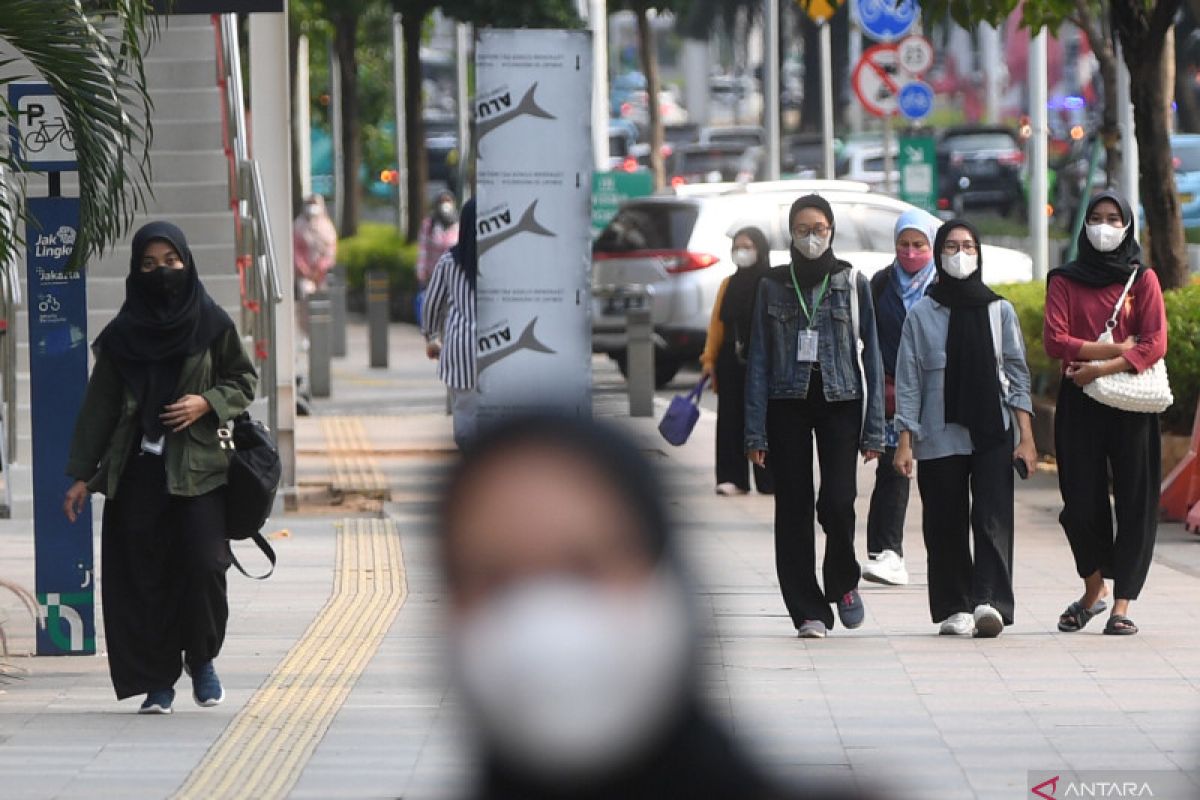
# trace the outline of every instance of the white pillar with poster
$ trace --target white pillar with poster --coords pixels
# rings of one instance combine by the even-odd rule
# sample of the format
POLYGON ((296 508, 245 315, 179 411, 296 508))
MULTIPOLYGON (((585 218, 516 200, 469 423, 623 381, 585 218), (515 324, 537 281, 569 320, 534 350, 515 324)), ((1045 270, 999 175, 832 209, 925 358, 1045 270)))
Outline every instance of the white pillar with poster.
POLYGON ((478 374, 481 398, 480 423, 515 414, 549 410, 583 417, 591 414, 590 228, 593 157, 591 131, 592 47, 590 31, 482 29, 476 45, 475 151, 479 277, 477 287, 478 374))

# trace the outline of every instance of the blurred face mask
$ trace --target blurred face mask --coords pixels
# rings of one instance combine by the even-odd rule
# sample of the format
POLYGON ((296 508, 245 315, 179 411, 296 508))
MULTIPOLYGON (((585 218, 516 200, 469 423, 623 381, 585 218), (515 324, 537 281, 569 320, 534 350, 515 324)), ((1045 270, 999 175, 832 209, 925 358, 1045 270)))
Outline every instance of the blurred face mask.
POLYGON ((830 245, 830 236, 823 237, 811 232, 809 235, 801 238, 793 238, 793 246, 806 258, 811 260, 818 258, 828 250, 830 245))
POLYGON ((1103 253, 1111 252, 1117 249, 1123 240, 1126 232, 1125 227, 1118 227, 1104 223, 1099 224, 1087 224, 1086 229, 1086 235, 1089 241, 1096 250, 1103 253))
POLYGON ((448 219, 453 217, 455 213, 455 207, 453 203, 448 201, 438 204, 438 211, 441 216, 448 219))
POLYGON ((919 271, 930 263, 931 259, 930 251, 927 248, 919 250, 910 248, 897 249, 897 260, 903 270, 909 274, 913 274, 919 271))
POLYGON ((733 250, 732 257, 735 264, 740 268, 747 268, 755 265, 757 261, 757 252, 752 248, 738 248, 733 250))
POLYGON ((559 577, 534 580, 501 594, 461 622, 452 636, 452 658, 462 689, 494 752, 519 769, 546 777, 576 779, 617 769, 644 751, 678 708, 687 684, 692 628, 684 591, 674 579, 656 574, 637 587, 614 589, 584 580, 559 577))
POLYGON ((943 258, 943 269, 950 276, 957 279, 966 279, 978 270, 978 255, 959 252, 943 258))
POLYGON ((318 216, 320 214, 321 208, 319 204, 313 203, 305 205, 305 214, 311 218, 318 216))

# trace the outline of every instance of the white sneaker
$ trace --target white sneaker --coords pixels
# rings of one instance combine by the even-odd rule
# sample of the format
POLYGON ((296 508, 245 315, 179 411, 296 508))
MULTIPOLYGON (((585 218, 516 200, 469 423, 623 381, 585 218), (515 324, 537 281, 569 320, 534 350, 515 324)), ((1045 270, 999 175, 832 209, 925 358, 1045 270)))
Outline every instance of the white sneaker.
POLYGON ((941 623, 939 630, 940 635, 969 635, 973 633, 975 628, 974 620, 971 614, 963 611, 953 614, 941 623))
POLYGON ((974 614, 975 636, 979 638, 994 638, 1000 635, 1004 627, 1002 618, 998 611, 989 605, 983 604, 976 607, 974 614))
POLYGON ((716 494, 723 496, 738 496, 747 494, 747 491, 737 487, 734 483, 728 482, 717 484, 716 489, 716 494))
POLYGON ((904 563, 904 559, 892 550, 885 550, 865 565, 862 572, 863 579, 877 583, 896 586, 907 585, 909 581, 909 576, 904 563))

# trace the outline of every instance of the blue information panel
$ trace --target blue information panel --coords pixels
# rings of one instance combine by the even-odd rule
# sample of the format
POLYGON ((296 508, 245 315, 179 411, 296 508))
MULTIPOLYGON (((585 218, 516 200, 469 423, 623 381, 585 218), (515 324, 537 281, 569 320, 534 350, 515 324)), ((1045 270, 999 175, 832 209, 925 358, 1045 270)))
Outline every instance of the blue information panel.
POLYGON ((46 621, 46 628, 37 630, 38 655, 90 654, 95 652, 93 529, 90 503, 74 525, 68 522, 62 510, 63 498, 72 481, 65 473, 70 441, 86 387, 88 359, 86 283, 84 270, 69 272, 65 266, 75 242, 79 216, 79 198, 29 198, 28 207, 33 220, 26 232, 33 472, 36 594, 46 621))
POLYGON ((866 35, 875 40, 887 42, 895 41, 908 33, 914 25, 919 10, 917 0, 856 0, 854 10, 860 25, 866 35))
POLYGON ((916 121, 923 119, 929 115, 933 109, 934 95, 932 87, 921 81, 913 81, 902 86, 897 98, 899 111, 907 118, 916 121))

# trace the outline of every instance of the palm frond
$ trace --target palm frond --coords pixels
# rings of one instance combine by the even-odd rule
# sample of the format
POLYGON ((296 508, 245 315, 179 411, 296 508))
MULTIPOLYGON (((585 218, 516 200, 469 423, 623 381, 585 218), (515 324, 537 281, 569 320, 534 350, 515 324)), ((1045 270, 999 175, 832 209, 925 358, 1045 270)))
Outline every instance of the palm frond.
MULTIPOLYGON (((145 86, 143 50, 158 30, 149 0, 91 0, 85 4, 79 0, 5 0, 0 18, 0 39, 21 58, 17 72, 0 80, 0 91, 9 83, 24 80, 45 80, 57 94, 73 136, 78 163, 81 213, 79 229, 69 266, 78 269, 114 245, 129 231, 139 210, 145 208, 150 183, 151 101, 145 86)), ((0 258, 11 258, 20 241, 22 221, 37 222, 28 218, 21 185, 10 180, 24 168, 10 149, 0 156, 0 169, 9 179, 0 195, 0 258)), ((0 104, 0 122, 15 122, 15 111, 5 99, 0 104)))

